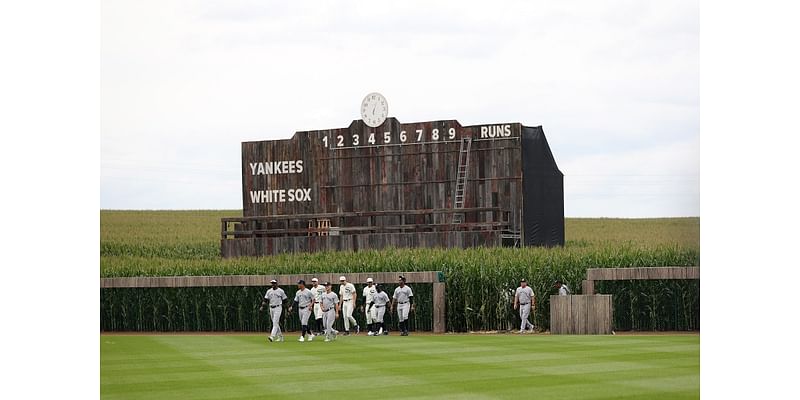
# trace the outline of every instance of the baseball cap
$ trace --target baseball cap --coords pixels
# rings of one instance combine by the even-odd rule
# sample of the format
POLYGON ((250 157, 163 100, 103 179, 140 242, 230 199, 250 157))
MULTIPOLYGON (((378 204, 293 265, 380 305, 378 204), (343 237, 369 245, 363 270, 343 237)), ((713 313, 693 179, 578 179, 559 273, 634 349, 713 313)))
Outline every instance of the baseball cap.
POLYGON ((318 282, 318 279, 315 277, 310 280, 313 282, 318 282))
POLYGON ((367 278, 366 282, 369 283, 375 282, 373 280, 373 278, 369 277, 371 278, 367 278))
POLYGON ((340 275, 339 280, 342 281, 346 280, 345 276, 341 276, 340 275))
POLYGON ((270 281, 270 283, 275 284, 278 282, 274 279, 270 281))
POLYGON ((305 281, 301 279, 299 280, 298 280, 297 284, 305 284, 305 281))
POLYGON ((405 281, 406 281, 406 279, 404 275, 400 275, 399 278, 400 280, 405 281))
POLYGON ((525 278, 524 278, 520 280, 521 284, 523 282, 527 282, 525 278))
POLYGON ((331 286, 331 283, 326 281, 323 285, 326 286, 331 286))

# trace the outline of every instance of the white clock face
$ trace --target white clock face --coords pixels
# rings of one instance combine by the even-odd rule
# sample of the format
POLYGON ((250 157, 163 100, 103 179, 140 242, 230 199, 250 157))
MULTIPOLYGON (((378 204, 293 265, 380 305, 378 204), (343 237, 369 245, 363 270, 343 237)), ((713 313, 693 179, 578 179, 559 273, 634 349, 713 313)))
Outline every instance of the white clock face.
POLYGON ((362 102, 361 107, 361 116, 364 123, 370 127, 378 127, 386 120, 388 113, 388 104, 384 96, 376 92, 367 95, 362 102))

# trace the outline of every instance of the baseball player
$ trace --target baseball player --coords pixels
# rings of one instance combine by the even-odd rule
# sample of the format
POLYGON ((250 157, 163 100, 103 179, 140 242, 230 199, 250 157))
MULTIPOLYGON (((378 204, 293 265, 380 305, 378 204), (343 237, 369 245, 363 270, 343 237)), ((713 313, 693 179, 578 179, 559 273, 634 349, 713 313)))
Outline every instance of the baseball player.
POLYGON ((409 312, 414 312, 413 297, 413 293, 410 287, 406 285, 406 279, 403 275, 399 275, 399 286, 395 289, 391 306, 393 312, 396 306, 397 309, 399 325, 401 332, 400 336, 408 336, 408 322, 409 312))
POLYGON ((384 335, 388 335, 388 331, 385 329, 384 318, 386 306, 390 301, 389 297, 383 289, 381 285, 376 285, 376 292, 372 297, 371 308, 374 312, 373 322, 375 326, 372 328, 379 327, 378 331, 374 333, 374 336, 384 335))
POLYGON ((292 312, 293 307, 298 307, 299 314, 301 322, 301 334, 298 340, 300 342, 304 342, 306 333, 309 335, 308 341, 312 341, 314 336, 308 326, 308 321, 311 314, 311 310, 315 302, 315 295, 305 287, 305 280, 300 280, 296 283, 298 288, 293 301, 293 305, 289 307, 289 312, 292 312))
POLYGON ((337 318, 338 318, 340 309, 340 304, 338 296, 331 290, 332 286, 330 282, 325 282, 324 286, 327 291, 322 295, 320 304, 323 314, 323 320, 325 332, 325 337, 324 341, 328 342, 335 339, 339 332, 332 328, 334 323, 337 318))
POLYGON ((269 311, 272 324, 272 330, 268 340, 271 342, 276 341, 284 341, 280 325, 280 318, 282 313, 283 301, 287 299, 285 292, 280 288, 278 286, 277 281, 273 279, 271 282, 272 288, 267 291, 261 304, 260 311, 263 311, 265 305, 269 305, 269 311))
POLYGON ((371 304, 373 301, 374 296, 377 292, 374 283, 373 278, 367 278, 367 286, 364 287, 362 293, 363 297, 365 297, 365 306, 362 306, 362 312, 365 312, 368 331, 368 336, 373 336, 376 331, 374 324, 375 324, 375 311, 371 304))
POLYGON ((560 296, 566 296, 570 294, 571 294, 571 292, 567 286, 568 285, 564 284, 559 280, 555 282, 555 286, 558 290, 560 296))
POLYGON ((318 335, 322 334, 324 330, 323 325, 323 314, 321 308, 321 296, 325 293, 325 289, 324 285, 320 285, 317 278, 315 277, 311 279, 312 285, 311 290, 315 297, 314 308, 314 315, 316 324, 315 328, 317 336, 318 335))
POLYGON ((352 315, 356 305, 357 298, 355 286, 351 283, 347 282, 345 276, 340 276, 339 281, 340 279, 339 294, 340 308, 343 313, 345 332, 345 336, 350 336, 350 328, 351 324, 355 326, 356 334, 360 332, 360 328, 356 320, 352 315))
POLYGON ((519 333, 521 334, 525 332, 528 325, 532 331, 533 329, 533 324, 528 320, 532 307, 535 307, 535 296, 531 288, 527 286, 527 282, 526 279, 521 279, 520 285, 516 290, 514 300, 514 309, 519 310, 519 314, 522 321, 519 333))

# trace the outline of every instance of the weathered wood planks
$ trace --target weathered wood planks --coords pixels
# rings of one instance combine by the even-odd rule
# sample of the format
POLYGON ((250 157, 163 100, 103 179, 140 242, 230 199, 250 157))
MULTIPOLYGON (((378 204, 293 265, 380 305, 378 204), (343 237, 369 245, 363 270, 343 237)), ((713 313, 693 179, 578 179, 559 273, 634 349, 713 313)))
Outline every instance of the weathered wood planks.
POLYGON ((612 304, 612 295, 572 295, 566 296, 550 295, 550 334, 575 334, 579 335, 590 334, 611 334, 613 317, 612 304))
MULTIPOLYGON (((461 126, 456 120, 448 120, 403 124, 391 117, 382 126, 372 129, 359 120, 353 121, 348 128, 298 132, 289 140, 242 142, 242 175, 243 219, 223 219, 221 231, 223 257, 256 256, 298 251, 312 251, 332 249, 353 250, 366 248, 434 246, 449 247, 493 246, 502 244, 499 235, 465 234, 424 236, 437 225, 444 230, 461 231, 464 227, 447 227, 453 208, 452 194, 456 182, 460 143, 463 137, 473 138, 464 201, 465 222, 474 226, 493 223, 495 229, 520 233, 522 217, 522 157, 520 139, 522 127, 520 123, 461 126), (330 218, 331 226, 339 228, 339 237, 325 240, 293 238, 309 227, 310 219, 330 218), (302 160, 303 169, 281 169, 281 173, 254 173, 256 163, 290 162, 295 166, 302 160), (272 201, 272 191, 309 190, 310 199, 301 201, 272 201), (359 231, 372 227, 399 227, 400 232, 382 236, 362 238, 359 231), (279 237, 269 241, 250 241, 247 233, 272 231, 279 237), (501 128, 504 133, 487 137, 481 133, 488 127, 501 128), (270 192, 270 201, 254 201, 254 194, 270 192), (228 223, 240 224, 231 230, 228 223), (417 234, 416 239, 405 234, 417 234)), ((383 235, 383 232, 363 232, 364 235, 383 235)))
POLYGON ((671 280, 700 279, 700 267, 632 267, 630 268, 591 268, 587 269, 587 279, 582 282, 583 294, 594 294, 595 288, 594 281, 625 280, 671 280))
POLYGON ((222 256, 226 258, 247 256, 252 257, 262 256, 268 254, 278 254, 302 251, 306 252, 325 251, 356 251, 360 249, 404 248, 419 247, 454 247, 467 248, 484 246, 488 247, 501 245, 501 230, 491 231, 462 231, 391 233, 364 233, 347 235, 268 237, 258 237, 230 239, 224 239, 220 240, 222 256))

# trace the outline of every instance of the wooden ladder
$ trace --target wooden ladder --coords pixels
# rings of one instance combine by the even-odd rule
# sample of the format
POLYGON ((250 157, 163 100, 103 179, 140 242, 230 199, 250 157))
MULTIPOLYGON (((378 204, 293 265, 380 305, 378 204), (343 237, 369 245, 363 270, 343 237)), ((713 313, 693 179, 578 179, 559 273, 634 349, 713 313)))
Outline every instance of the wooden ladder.
MULTIPOLYGON (((466 138, 462 138, 459 153, 459 158, 456 184, 454 192, 454 197, 453 208, 457 210, 464 208, 465 185, 468 178, 469 156, 472 140, 471 136, 466 138)), ((463 223, 465 217, 464 213, 453 213, 452 224, 459 224, 463 223)))

